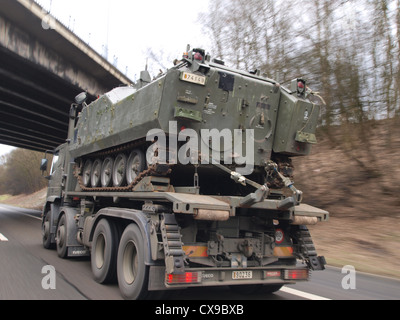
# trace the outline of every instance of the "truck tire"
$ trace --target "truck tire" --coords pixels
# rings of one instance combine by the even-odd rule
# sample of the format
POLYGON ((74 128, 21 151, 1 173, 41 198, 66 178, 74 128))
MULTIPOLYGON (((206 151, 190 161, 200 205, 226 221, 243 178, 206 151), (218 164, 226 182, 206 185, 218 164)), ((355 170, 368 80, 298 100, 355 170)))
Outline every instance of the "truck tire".
POLYGON ((67 258, 68 253, 67 240, 67 224, 65 214, 62 214, 60 218, 57 226, 56 237, 56 245, 58 256, 63 259, 67 258))
POLYGON ((51 228, 51 222, 50 220, 51 216, 51 212, 50 210, 46 212, 42 223, 42 237, 43 247, 46 249, 55 249, 55 245, 51 240, 52 237, 50 232, 51 228))
POLYGON ((115 282, 116 278, 116 267, 119 236, 118 234, 118 230, 114 222, 103 219, 102 218, 97 225, 94 233, 91 252, 91 265, 92 271, 95 281, 102 284, 107 283, 115 282))
POLYGON ((126 228, 122 235, 119 246, 117 261, 117 274, 120 291, 124 298, 134 300, 138 300, 146 298, 147 295, 149 267, 145 265, 145 245, 142 233, 136 224, 129 224, 126 228))

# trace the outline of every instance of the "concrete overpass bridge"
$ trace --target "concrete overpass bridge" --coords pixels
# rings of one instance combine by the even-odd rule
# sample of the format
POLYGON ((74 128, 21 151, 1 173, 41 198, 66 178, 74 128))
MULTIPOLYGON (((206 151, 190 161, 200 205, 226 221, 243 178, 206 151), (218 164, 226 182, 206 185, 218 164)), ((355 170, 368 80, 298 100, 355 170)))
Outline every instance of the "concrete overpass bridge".
POLYGON ((49 15, 45 10, 32 0, 0 0, 0 144, 4 144, 39 151, 52 149, 64 142, 67 136, 68 112, 75 96, 85 90, 93 98, 120 85, 133 83, 128 78, 61 23, 53 18, 49 19, 49 15))

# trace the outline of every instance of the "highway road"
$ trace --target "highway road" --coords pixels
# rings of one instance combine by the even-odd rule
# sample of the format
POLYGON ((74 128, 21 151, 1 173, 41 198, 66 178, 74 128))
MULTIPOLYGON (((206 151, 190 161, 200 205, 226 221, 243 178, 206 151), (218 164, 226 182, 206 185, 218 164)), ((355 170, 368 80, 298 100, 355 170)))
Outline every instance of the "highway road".
MULTIPOLYGON (((41 242, 41 225, 40 212, 0 205, 0 300, 64 300, 68 299, 79 300, 118 300, 122 299, 117 285, 99 285, 92 278, 90 260, 86 258, 82 259, 62 260, 58 258, 56 251, 43 249, 41 242), (51 272, 42 268, 50 265, 55 267, 55 289, 46 288, 47 279, 51 272)), ((191 289, 172 293, 168 299, 175 300, 227 300, 231 301, 250 300, 400 300, 400 284, 399 280, 356 272, 355 277, 355 289, 349 289, 345 290, 342 286, 342 280, 348 274, 342 274, 339 268, 329 267, 324 271, 312 272, 311 281, 283 287, 279 292, 272 294, 263 294, 246 296, 232 292, 227 287, 191 289)))

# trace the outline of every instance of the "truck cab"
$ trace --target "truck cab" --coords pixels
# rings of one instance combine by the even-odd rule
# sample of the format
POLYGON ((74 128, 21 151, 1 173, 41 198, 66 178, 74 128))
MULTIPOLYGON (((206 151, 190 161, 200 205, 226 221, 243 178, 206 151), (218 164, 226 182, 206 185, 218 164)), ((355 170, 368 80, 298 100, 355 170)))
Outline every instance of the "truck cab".
POLYGON ((49 174, 46 178, 49 182, 47 193, 47 202, 53 202, 57 199, 61 199, 64 184, 63 182, 64 168, 66 155, 67 145, 63 144, 55 149, 54 151, 46 151, 45 157, 42 161, 41 166, 42 171, 47 171, 47 167, 48 163, 47 157, 46 156, 48 152, 52 154, 51 164, 49 174))
POLYGON ((43 242, 44 248, 49 248, 54 247, 55 241, 55 227, 54 227, 62 201, 62 196, 65 184, 65 164, 67 148, 67 144, 64 144, 51 151, 45 151, 45 157, 42 159, 40 168, 43 175, 48 169, 48 162, 47 155, 51 154, 50 158, 51 160, 50 170, 45 178, 49 181, 47 192, 46 201, 43 208, 42 215, 43 219, 42 224, 43 242))

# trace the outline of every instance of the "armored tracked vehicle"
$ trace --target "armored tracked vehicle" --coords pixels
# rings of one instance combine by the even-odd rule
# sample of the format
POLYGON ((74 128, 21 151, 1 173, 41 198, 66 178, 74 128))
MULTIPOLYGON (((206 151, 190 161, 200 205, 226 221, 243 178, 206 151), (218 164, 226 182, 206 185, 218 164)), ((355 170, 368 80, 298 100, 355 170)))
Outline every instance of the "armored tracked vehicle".
MULTIPOLYGON (((310 270, 324 270, 325 260, 317 254, 307 226, 328 220, 328 212, 302 203, 302 192, 294 187, 292 157, 308 155, 316 139, 315 133, 320 107, 308 98, 313 94, 303 79, 294 79, 288 88, 281 87, 277 82, 260 75, 260 71, 244 72, 226 67, 223 61, 213 59, 202 49, 188 49, 169 71, 152 79, 147 71, 142 72, 137 84, 116 88, 88 104, 86 94, 79 95, 71 107, 68 140, 54 151, 47 200, 43 210, 43 245, 47 248, 56 247, 59 257, 64 258, 90 255, 94 279, 101 284, 117 280, 122 294, 127 299, 151 298, 157 293, 180 288, 229 285, 232 289, 244 292, 260 290, 274 292, 285 284, 308 280, 310 270)), ((44 158, 41 168, 46 171, 47 162, 44 158)))

